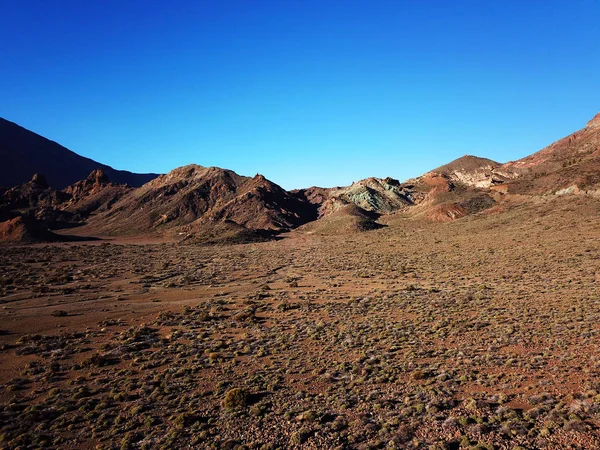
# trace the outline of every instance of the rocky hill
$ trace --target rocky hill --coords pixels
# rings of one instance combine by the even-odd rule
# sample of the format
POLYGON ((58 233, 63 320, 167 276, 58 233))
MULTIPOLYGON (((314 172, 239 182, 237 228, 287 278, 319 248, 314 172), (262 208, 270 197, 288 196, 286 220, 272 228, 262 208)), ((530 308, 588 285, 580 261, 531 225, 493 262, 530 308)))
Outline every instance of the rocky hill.
POLYGON ((102 169, 96 169, 84 180, 79 181, 63 190, 65 194, 69 195, 69 201, 60 206, 63 210, 75 213, 84 218, 93 213, 98 213, 102 211, 106 211, 111 208, 113 204, 126 194, 134 189, 126 185, 111 182, 102 169))
POLYGON ((301 231, 311 233, 326 235, 336 235, 349 234, 382 228, 384 225, 377 222, 381 214, 361 208, 353 203, 349 203, 339 207, 334 211, 323 216, 318 220, 308 223, 300 228, 301 231))
POLYGON ((55 190, 48 185, 44 177, 39 174, 35 174, 30 181, 7 189, 0 189, 0 221, 5 221, 19 216, 42 221, 46 227, 52 227, 58 224, 74 222, 71 213, 66 213, 61 210, 61 206, 70 199, 70 195, 64 192, 55 190))
POLYGON ((504 182, 506 179, 497 175, 494 170, 501 166, 501 164, 489 159, 466 155, 447 164, 437 168, 430 172, 445 175, 454 182, 478 188, 486 188, 492 185, 504 182))
MULTIPOLYGON (((496 175, 493 170, 502 165, 491 160, 467 155, 418 177, 402 183, 392 178, 369 178, 354 183, 350 186, 329 189, 311 188, 297 193, 319 205, 319 216, 321 220, 341 210, 339 221, 343 217, 345 222, 358 220, 363 221, 364 216, 360 211, 372 213, 367 223, 376 222, 378 216, 401 212, 417 217, 423 216, 429 220, 444 222, 450 221, 479 212, 492 206, 496 203, 488 188, 506 182, 507 178, 496 175), (347 208, 351 204, 359 209, 347 208)), ((371 226, 350 226, 357 230, 366 230, 375 228, 371 226)), ((328 225, 322 230, 333 230, 333 226, 328 225)), ((332 223, 332 219, 328 219, 327 223, 332 223)))
POLYGON ((107 210, 116 201, 126 193, 134 189, 128 186, 111 183, 101 169, 96 169, 87 178, 72 185, 63 190, 56 190, 48 185, 43 175, 35 174, 30 181, 10 188, 0 188, 0 224, 3 231, 0 242, 11 244, 68 240, 74 240, 73 237, 58 235, 49 231, 65 228, 74 228, 85 224, 87 219, 94 213, 107 210))
POLYGON ((343 188, 335 188, 330 190, 328 199, 321 206, 321 215, 326 215, 336 211, 342 207, 349 204, 353 204, 364 210, 382 214, 390 213, 406 207, 414 203, 410 190, 405 188, 399 181, 391 178, 380 179, 371 177, 354 183, 350 186, 343 188))
POLYGON ((232 171, 214 167, 204 167, 196 165, 189 165, 174 170, 153 180, 145 185, 126 194, 107 211, 94 217, 87 229, 108 234, 131 234, 149 232, 162 232, 184 226, 188 227, 182 233, 188 234, 195 230, 199 231, 216 223, 234 223, 249 230, 261 230, 280 231, 293 228, 315 219, 317 215, 317 206, 289 192, 259 175, 252 178, 241 176, 232 171))

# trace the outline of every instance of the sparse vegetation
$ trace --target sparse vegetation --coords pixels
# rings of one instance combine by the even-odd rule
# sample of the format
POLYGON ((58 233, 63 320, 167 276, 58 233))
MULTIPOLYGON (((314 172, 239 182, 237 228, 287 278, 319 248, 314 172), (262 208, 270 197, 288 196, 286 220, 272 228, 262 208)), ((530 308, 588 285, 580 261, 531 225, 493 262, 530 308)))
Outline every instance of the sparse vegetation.
POLYGON ((244 389, 238 388, 233 388, 226 392, 223 400, 223 404, 225 408, 230 409, 239 409, 243 408, 247 405, 248 399, 248 393, 244 389))
POLYGON ((501 215, 469 218, 458 224, 434 224, 389 217, 388 226, 370 234, 309 239, 303 234, 268 243, 212 247, 157 245, 81 245, 4 248, 0 254, 2 297, 0 436, 2 448, 177 448, 188 445, 198 448, 392 448, 439 449, 600 448, 600 394, 598 354, 600 312, 596 284, 599 253, 595 245, 599 231, 591 215, 599 205, 593 198, 575 206, 562 197, 545 204, 521 206, 501 215))

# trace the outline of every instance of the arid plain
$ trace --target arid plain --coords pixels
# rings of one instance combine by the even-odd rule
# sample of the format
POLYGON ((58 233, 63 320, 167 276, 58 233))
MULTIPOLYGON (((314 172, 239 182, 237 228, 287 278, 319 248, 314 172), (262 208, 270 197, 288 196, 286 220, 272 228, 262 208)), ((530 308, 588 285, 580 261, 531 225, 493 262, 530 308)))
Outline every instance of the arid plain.
POLYGON ((74 243, 8 248, 0 253, 2 272, 2 351, 0 355, 3 446, 10 448, 34 446, 132 448, 214 447, 219 448, 335 447, 348 448, 592 448, 600 446, 599 332, 600 328, 598 199, 560 197, 515 205, 507 212, 474 217, 442 225, 390 216, 388 228, 340 237, 291 232, 278 241, 227 246, 189 246, 164 243, 74 243))

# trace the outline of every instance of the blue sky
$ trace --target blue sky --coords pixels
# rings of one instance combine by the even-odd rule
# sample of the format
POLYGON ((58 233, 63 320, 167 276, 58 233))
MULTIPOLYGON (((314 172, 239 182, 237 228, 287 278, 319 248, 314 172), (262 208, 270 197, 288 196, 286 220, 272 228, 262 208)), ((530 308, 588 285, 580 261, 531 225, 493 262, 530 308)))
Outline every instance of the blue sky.
POLYGON ((210 1, 4 0, 0 17, 0 114, 79 153, 117 168, 141 172, 163 172, 188 163, 229 168, 243 175, 262 174, 286 188, 344 185, 369 176, 390 176, 405 180, 468 153, 503 161, 521 158, 584 126, 600 108, 600 0, 508 0, 486 1, 410 0, 344 0, 210 1))

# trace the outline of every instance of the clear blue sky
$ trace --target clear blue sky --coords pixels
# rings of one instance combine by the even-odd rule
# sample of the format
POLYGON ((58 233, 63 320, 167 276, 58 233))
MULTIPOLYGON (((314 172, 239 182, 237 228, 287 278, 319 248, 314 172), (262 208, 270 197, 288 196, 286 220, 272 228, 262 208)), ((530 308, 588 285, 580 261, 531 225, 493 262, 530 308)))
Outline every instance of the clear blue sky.
POLYGON ((410 0, 330 1, 326 0, 222 1, 3 0, 0 15, 0 114, 81 154, 123 170, 164 172, 187 163, 225 167, 245 175, 262 174, 286 188, 344 185, 369 176, 410 178, 467 153, 504 161, 520 158, 581 127, 600 109, 600 0, 410 0))

